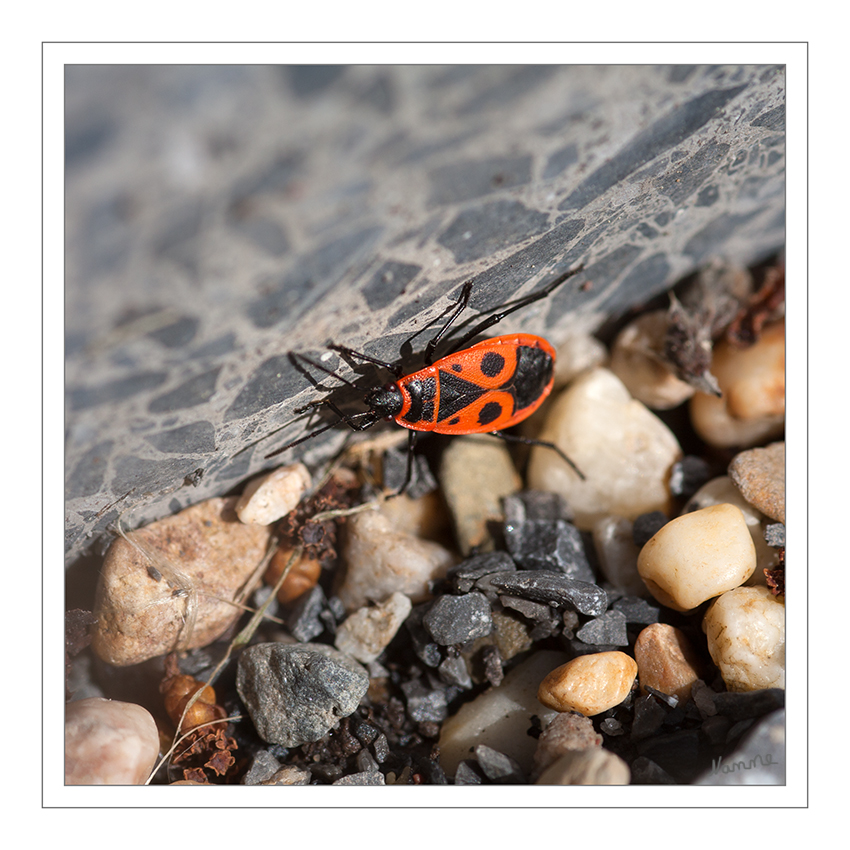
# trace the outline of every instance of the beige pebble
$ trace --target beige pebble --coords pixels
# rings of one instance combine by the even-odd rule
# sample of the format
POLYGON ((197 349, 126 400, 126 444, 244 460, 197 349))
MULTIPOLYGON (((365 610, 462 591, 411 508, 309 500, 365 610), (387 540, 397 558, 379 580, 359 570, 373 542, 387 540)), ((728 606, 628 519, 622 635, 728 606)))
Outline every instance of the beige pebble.
POLYGON ((410 599, 402 593, 394 592, 383 603, 370 607, 363 607, 351 614, 338 628, 335 638, 335 645, 341 651, 364 663, 370 662, 376 659, 395 636, 404 621, 410 612, 412 607, 410 599))
POLYGON ((660 603, 679 611, 689 611, 711 598, 740 585, 751 576, 756 566, 755 548, 741 509, 729 504, 720 504, 680 516, 663 526, 643 547, 638 559, 638 569, 649 590, 660 603))
POLYGON ((663 358, 666 332, 669 324, 668 311, 660 310, 645 314, 633 320, 618 335, 612 349, 610 368, 625 385, 633 397, 651 408, 666 410, 680 405, 694 394, 694 388, 674 374, 663 358))
POLYGON ((785 325, 782 321, 765 327, 758 341, 749 348, 739 349, 724 341, 718 343, 713 353, 711 371, 716 377, 722 392, 721 398, 697 392, 690 401, 690 416, 695 430, 709 444, 719 447, 755 445, 781 433, 784 426, 785 410, 785 325))
POLYGON ((554 384, 555 388, 562 388, 575 378, 581 373, 605 364, 608 358, 608 352, 606 346, 594 336, 584 333, 577 333, 569 336, 557 346, 556 351, 555 375, 554 384))
POLYGON ((675 696, 683 703, 687 700, 694 684, 700 678, 701 662, 690 642, 682 631, 668 624, 656 623, 648 626, 641 631, 637 638, 634 649, 641 689, 644 693, 650 687, 665 694, 675 696))
POLYGON ((594 729, 592 721, 584 715, 572 713, 562 713, 555 716, 539 737, 534 757, 535 775, 539 775, 561 756, 572 751, 590 749, 600 747, 602 743, 602 736, 594 729))
POLYGON ((586 477, 584 482, 553 450, 538 446, 532 449, 528 473, 529 488, 561 493, 574 513, 574 522, 581 530, 589 530, 599 518, 614 514, 632 520, 642 513, 658 510, 669 512, 671 503, 668 483, 670 468, 681 455, 680 447, 670 429, 640 402, 632 399, 623 383, 608 369, 598 368, 581 375, 553 404, 539 438, 556 444, 576 463, 586 477))
POLYGON ((460 550, 465 555, 475 549, 480 552, 493 550, 494 546, 489 525, 503 523, 502 498, 520 489, 522 483, 506 445, 492 436, 475 435, 453 439, 444 452, 441 464, 440 479, 444 495, 452 517, 460 550))
POLYGON ((243 611, 231 603, 241 591, 250 592, 262 578, 254 573, 265 555, 270 537, 269 527, 240 524, 234 510, 236 498, 218 498, 208 500, 129 534, 130 542, 120 536, 110 545, 101 572, 93 611, 97 619, 92 645, 96 653, 108 663, 119 666, 135 664, 174 650, 203 647, 217 639, 243 611))
POLYGON ((147 710, 135 704, 98 698, 89 698, 67 704, 65 711, 65 783, 69 785, 141 785, 145 783, 156 764, 159 753, 159 735, 153 718, 147 710))
POLYGON ((637 674, 637 665, 631 657, 620 651, 610 651, 579 656, 549 673, 540 684, 537 697, 543 704, 558 711, 575 711, 588 716, 594 716, 618 705, 628 696, 637 674))
POLYGON ((448 568, 455 560, 454 555, 439 544, 421 539, 411 534, 398 530, 379 509, 355 515, 348 520, 344 548, 345 576, 337 594, 347 610, 351 612, 363 607, 369 602, 382 602, 395 592, 403 593, 415 604, 430 598, 429 581, 444 577, 448 568))
POLYGON ((749 691, 775 687, 785 688, 785 605, 765 587, 740 587, 725 593, 712 603, 705 615, 703 623, 711 656, 719 669, 728 691, 749 691))
POLYGON ((567 752, 547 768, 536 781, 535 785, 594 785, 598 786, 611 785, 628 785, 630 781, 630 770, 627 763, 614 753, 601 748, 567 752))
POLYGON ((311 485, 311 474, 301 462, 288 466, 282 467, 249 482, 238 501, 235 508, 241 522, 249 524, 268 525, 285 516, 297 506, 304 494, 311 485))
POLYGON ((718 504, 728 503, 740 508, 754 543, 757 563, 756 568, 745 584, 765 584, 764 569, 775 569, 779 561, 778 551, 767 544, 764 536, 765 518, 762 513, 746 501, 729 476, 720 476, 707 482, 689 500, 682 513, 686 514, 694 510, 718 504))
POLYGON ((748 503, 770 518, 779 522, 785 523, 785 442, 776 442, 764 448, 757 448, 741 452, 731 462, 728 471, 730 477, 748 503))
POLYGON ((516 760, 525 772, 531 773, 537 741, 526 733, 532 724, 531 718, 536 715, 545 727, 555 716, 555 711, 541 704, 537 698, 537 690, 542 677, 566 658, 564 653, 546 650, 536 652, 513 668, 498 687, 492 687, 461 707, 443 723, 439 737, 440 763, 447 775, 453 776, 462 760, 470 757, 475 747, 482 743, 516 760))

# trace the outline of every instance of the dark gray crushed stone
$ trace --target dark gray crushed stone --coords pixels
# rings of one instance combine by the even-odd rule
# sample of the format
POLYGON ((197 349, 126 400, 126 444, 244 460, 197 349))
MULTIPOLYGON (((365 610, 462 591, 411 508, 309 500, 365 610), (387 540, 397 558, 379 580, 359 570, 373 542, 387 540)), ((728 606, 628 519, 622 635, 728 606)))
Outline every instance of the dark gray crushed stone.
POLYGON ((545 570, 534 570, 491 574, 487 579, 490 585, 507 594, 545 603, 558 608, 571 607, 583 614, 596 616, 603 613, 607 607, 608 599, 604 590, 597 585, 568 578, 562 573, 545 570))

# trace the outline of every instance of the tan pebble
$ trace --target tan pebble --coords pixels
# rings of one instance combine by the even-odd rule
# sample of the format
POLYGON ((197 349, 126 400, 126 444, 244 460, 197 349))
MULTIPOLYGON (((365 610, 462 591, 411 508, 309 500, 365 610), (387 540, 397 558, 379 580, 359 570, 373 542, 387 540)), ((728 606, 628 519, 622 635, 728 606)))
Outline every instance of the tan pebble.
POLYGON ((440 471, 440 482, 453 520, 459 547, 463 554, 469 554, 474 548, 480 552, 493 550, 494 545, 490 532, 490 524, 503 522, 502 498, 520 489, 522 483, 507 447, 501 442, 490 436, 475 435, 452 440, 443 455, 440 471))
POLYGON ((382 504, 381 511, 399 531, 403 531, 424 539, 437 541, 452 540, 451 520, 441 495, 436 490, 416 499, 412 499, 405 494, 389 499, 382 504))
POLYGON ((765 584, 764 569, 774 569, 779 561, 778 551, 767 544, 764 535, 764 526, 767 520, 762 513, 746 501, 729 476, 721 476, 711 480, 702 486, 690 499, 681 513, 685 514, 697 509, 723 503, 733 504, 741 510, 754 543, 757 561, 756 568, 746 584, 765 584))
POLYGON ((217 639, 243 611, 229 601, 254 588, 247 586, 266 552, 270 536, 270 527, 240 524, 234 510, 236 498, 212 498, 128 535, 130 542, 120 536, 110 546, 101 571, 94 608, 97 621, 92 644, 95 651, 106 662, 119 666, 135 664, 170 651, 203 647, 217 639))
MULTIPOLYGON (((286 605, 298 598, 317 584, 321 574, 321 564, 318 560, 302 556, 291 568, 278 591, 277 598, 280 603, 286 605)), ((264 580, 267 585, 274 587, 277 583, 290 560, 294 550, 288 547, 281 547, 276 550, 264 575, 264 580)))
POLYGON ((692 686, 700 677, 701 662, 692 646, 682 631, 668 624, 656 623, 645 627, 638 636, 634 650, 641 690, 645 693, 648 686, 662 693, 678 697, 681 703, 686 701, 690 694, 692 686))
POLYGON ((557 354, 555 368, 555 388, 560 389, 564 387, 581 373, 605 364, 608 358, 608 354, 606 346, 594 336, 584 333, 577 333, 571 335, 556 347, 557 354))
POLYGON ((785 688, 785 605, 765 587, 741 587, 724 594, 712 603, 705 615, 702 625, 707 637, 709 651, 729 691, 749 691, 775 687, 785 688))
POLYGON ((645 406, 631 397, 622 382, 608 369, 598 368, 581 375, 553 404, 539 439, 557 444, 576 464, 587 478, 583 481, 553 450, 537 446, 532 449, 528 474, 529 488, 559 493, 565 498, 574 514, 574 522, 581 530, 589 530, 599 518, 614 514, 632 520, 642 513, 658 510, 669 512, 671 503, 668 483, 670 468, 681 457, 681 449, 669 428, 645 406))
POLYGON ((746 501, 770 518, 779 522, 785 523, 785 442, 776 442, 764 448, 757 448, 739 453, 732 461, 728 470, 729 476, 738 488, 746 501))
POLYGON ((365 663, 375 660, 392 640, 411 610, 411 600, 402 593, 394 592, 384 602, 374 606, 361 608, 349 616, 338 628, 335 638, 335 644, 338 649, 359 661, 365 663))
POLYGON ((561 756, 543 772, 534 784, 541 785, 628 785, 630 781, 630 770, 626 762, 615 754, 601 748, 569 752, 561 756))
POLYGON ((153 718, 147 710, 135 704, 98 698, 90 698, 66 704, 65 714, 65 783, 69 785, 143 785, 156 764, 159 753, 159 735, 153 718))
POLYGON ((438 544, 398 530, 381 511, 369 511, 351 517, 347 523, 344 555, 346 566, 345 577, 337 593, 347 611, 354 611, 370 602, 382 602, 395 592, 404 593, 415 604, 430 598, 429 582, 444 576, 455 559, 453 554, 438 544))
POLYGON ((720 504, 680 516, 663 526, 643 547, 638 559, 638 571, 652 594, 662 604, 679 611, 691 610, 707 600, 740 585, 751 576, 756 566, 755 548, 742 511, 733 505, 720 504))
POLYGON ((653 409, 669 409, 680 405, 694 394, 694 388, 676 376, 663 359, 665 339, 669 321, 667 310, 661 310, 645 314, 632 321, 619 333, 612 350, 610 368, 625 385, 633 397, 653 409))
POLYGON ((594 716, 618 705, 628 696, 637 674, 637 665, 631 657, 620 651, 610 651, 580 656, 555 669, 545 677, 538 691, 538 699, 545 705, 558 711, 575 711, 588 716, 594 716))
POLYGON ((572 713, 563 713, 555 716, 539 737, 534 757, 535 773, 539 775, 561 756, 571 751, 600 747, 602 743, 602 736, 596 732, 590 719, 583 715, 572 713))
POLYGON ((717 345, 713 353, 711 371, 717 379, 722 393, 721 398, 697 392, 690 401, 690 414, 695 430, 706 442, 719 447, 754 445, 780 433, 784 427, 785 409, 785 325, 782 321, 765 327, 758 341, 749 348, 739 349, 724 341, 717 345))
POLYGON ((311 484, 311 474, 301 462, 292 465, 279 468, 250 482, 245 488, 236 505, 236 512, 241 522, 251 524, 268 525, 285 516, 296 507, 311 484))

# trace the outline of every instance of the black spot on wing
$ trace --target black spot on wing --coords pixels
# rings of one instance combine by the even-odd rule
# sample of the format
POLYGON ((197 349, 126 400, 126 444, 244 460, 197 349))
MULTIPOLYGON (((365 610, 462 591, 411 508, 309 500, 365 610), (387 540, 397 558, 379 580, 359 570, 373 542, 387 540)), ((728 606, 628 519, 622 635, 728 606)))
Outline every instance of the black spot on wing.
POLYGON ((443 421, 455 415, 488 391, 474 383, 458 377, 450 372, 439 370, 440 394, 439 408, 437 416, 438 421, 443 421))
POLYGON ((505 358, 500 354, 496 352, 487 352, 482 358, 480 366, 482 373, 487 377, 491 378, 500 374, 504 368, 505 364, 505 358))
POLYGON ((502 405, 496 402, 488 402, 483 406, 479 412, 478 419, 480 425, 488 425, 498 419, 502 413, 502 405))

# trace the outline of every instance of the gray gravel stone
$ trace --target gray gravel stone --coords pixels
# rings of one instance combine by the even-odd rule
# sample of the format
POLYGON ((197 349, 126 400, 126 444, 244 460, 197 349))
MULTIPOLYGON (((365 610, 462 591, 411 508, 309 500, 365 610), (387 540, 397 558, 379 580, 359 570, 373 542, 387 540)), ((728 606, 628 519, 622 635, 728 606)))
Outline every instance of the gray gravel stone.
POLYGON ((294 644, 266 643, 249 647, 240 656, 237 675, 237 689, 260 736, 266 741, 292 747, 319 739, 337 724, 340 718, 350 715, 358 706, 369 685, 368 675, 355 661, 329 647, 315 644, 294 644))
POLYGON ((406 699, 408 715, 417 722, 441 722, 446 719, 448 712, 447 707, 446 692, 440 688, 431 688, 425 685, 421 680, 415 679, 402 684, 401 687, 406 699))
POLYGON ((554 607, 563 608, 569 606, 586 615, 597 616, 607 609, 608 599, 606 592, 597 585, 568 578, 562 573, 540 570, 501 573, 486 577, 492 586, 511 595, 549 604, 554 607))
POLYGON ((326 598, 324 592, 320 586, 316 585, 293 602, 285 618, 287 628, 298 641, 305 643, 320 635, 325 630, 325 624, 321 615, 326 606, 326 598))
POLYGON ((474 592, 459 596, 445 595, 437 599, 423 618, 423 625, 437 643, 443 646, 462 643, 490 634, 493 628, 490 606, 483 594, 474 592))
POLYGON ((474 752, 480 767, 487 779, 497 784, 525 784, 527 779, 520 766, 515 760, 500 752, 485 745, 477 745, 474 752))
POLYGON ((386 785, 383 774, 379 771, 374 771, 367 771, 351 774, 334 781, 332 785, 353 786, 364 786, 386 785))
POLYGON ((659 619, 660 610, 658 606, 640 597, 628 596, 617 600, 613 605, 613 609, 622 613, 629 624, 646 625, 657 623, 659 619))
POLYGON ((460 564, 450 569, 447 575, 455 589, 460 593, 468 593, 477 582, 488 574, 499 572, 510 571, 517 569, 511 557, 505 552, 493 552, 474 556, 465 560, 460 564))
POLYGON ((576 632, 576 637, 586 643, 595 645, 618 646, 626 646, 629 642, 626 626, 626 617, 619 611, 611 610, 585 624, 576 632))

